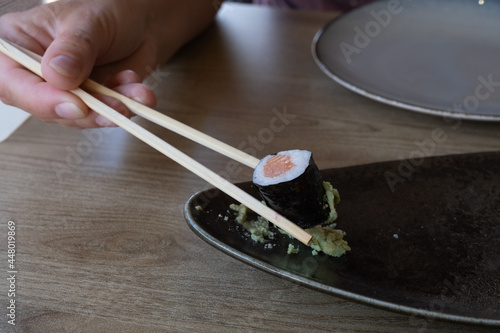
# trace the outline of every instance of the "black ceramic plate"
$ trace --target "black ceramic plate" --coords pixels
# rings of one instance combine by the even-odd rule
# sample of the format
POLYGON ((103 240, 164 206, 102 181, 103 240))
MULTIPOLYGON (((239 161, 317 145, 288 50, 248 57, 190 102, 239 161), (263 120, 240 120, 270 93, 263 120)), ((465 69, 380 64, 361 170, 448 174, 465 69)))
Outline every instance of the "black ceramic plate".
MULTIPOLYGON (((322 171, 323 178, 332 183, 340 192, 338 227, 347 232, 346 239, 353 250, 340 258, 312 255, 310 249, 286 236, 280 236, 273 241, 274 247, 270 248, 254 242, 238 227, 233 218, 225 221, 224 216, 232 216, 228 211, 233 199, 216 190, 209 190, 195 194, 185 205, 186 222, 199 237, 226 253, 244 262, 266 271, 327 293, 407 314, 478 324, 500 326, 500 152, 438 157, 363 165, 322 171), (300 253, 288 255, 287 250, 289 242, 300 248, 300 253)), ((249 182, 237 185, 258 197, 256 189, 249 182)))

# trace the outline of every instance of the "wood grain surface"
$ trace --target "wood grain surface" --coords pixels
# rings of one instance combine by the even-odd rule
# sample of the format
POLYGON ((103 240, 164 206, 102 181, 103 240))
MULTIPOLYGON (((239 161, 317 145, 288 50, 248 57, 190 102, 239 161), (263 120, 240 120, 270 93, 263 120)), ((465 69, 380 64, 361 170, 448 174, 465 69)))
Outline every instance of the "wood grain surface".
MULTIPOLYGON (((468 326, 390 312, 352 302, 300 286, 252 268, 212 248, 194 235, 184 221, 183 206, 192 194, 208 187, 206 183, 120 129, 71 130, 31 119, 0 147, 0 276, 1 332, 313 332, 495 332, 493 328, 468 326), (16 326, 9 325, 6 318, 8 302, 7 221, 16 223, 16 326)), ((317 30, 337 15, 333 13, 285 11, 247 5, 225 5, 213 26, 182 50, 168 63, 154 72, 148 80, 159 96, 159 111, 258 157, 281 150, 299 148, 311 150, 319 167, 328 168, 408 158, 420 149, 418 143, 431 141, 433 130, 440 129, 447 135, 445 141, 428 145, 427 156, 500 150, 500 125, 492 123, 445 121, 441 118, 406 111, 383 105, 350 92, 332 81, 318 69, 311 56, 311 42, 317 30)), ((141 119, 135 121, 210 168, 234 182, 251 180, 252 170, 141 119)))

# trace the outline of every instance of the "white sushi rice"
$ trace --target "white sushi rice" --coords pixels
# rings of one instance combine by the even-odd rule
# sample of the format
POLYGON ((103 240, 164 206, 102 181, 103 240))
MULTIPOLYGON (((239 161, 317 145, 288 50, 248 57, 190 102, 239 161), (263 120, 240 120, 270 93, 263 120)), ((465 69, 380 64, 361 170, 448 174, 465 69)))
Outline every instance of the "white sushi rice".
POLYGON ((286 155, 290 157, 290 160, 295 166, 286 172, 281 174, 278 176, 270 178, 264 176, 264 167, 266 164, 268 159, 274 155, 269 155, 263 158, 259 163, 255 169, 253 175, 253 181, 255 184, 263 186, 276 184, 292 180, 303 174, 309 163, 311 156, 311 152, 304 150, 291 150, 287 151, 283 151, 276 154, 275 155, 286 155))

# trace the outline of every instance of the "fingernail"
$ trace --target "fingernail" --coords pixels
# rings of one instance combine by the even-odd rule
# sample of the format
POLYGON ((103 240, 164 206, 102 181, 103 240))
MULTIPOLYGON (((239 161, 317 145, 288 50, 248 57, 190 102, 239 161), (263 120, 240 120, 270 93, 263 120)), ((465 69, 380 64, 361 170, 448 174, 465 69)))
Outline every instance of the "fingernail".
POLYGON ((80 65, 75 59, 69 56, 64 55, 60 55, 55 57, 50 60, 49 64, 54 70, 60 74, 69 78, 78 78, 81 70, 80 65))
POLYGON ((74 104, 73 103, 65 102, 67 103, 62 103, 56 106, 55 109, 56 114, 62 118, 69 119, 80 119, 85 117, 85 115, 83 111, 74 104))
POLYGON ((144 104, 145 104, 143 100, 139 97, 133 97, 133 101, 134 100, 139 103, 144 104))
POLYGON ((113 122, 101 115, 100 115, 95 118, 95 121, 99 126, 104 127, 116 127, 116 123, 115 125, 113 122))

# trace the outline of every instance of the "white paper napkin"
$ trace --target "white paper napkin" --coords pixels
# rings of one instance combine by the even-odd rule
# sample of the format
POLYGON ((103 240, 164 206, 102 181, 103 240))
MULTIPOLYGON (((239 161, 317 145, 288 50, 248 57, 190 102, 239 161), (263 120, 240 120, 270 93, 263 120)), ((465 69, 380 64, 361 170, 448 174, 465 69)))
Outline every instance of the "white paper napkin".
POLYGON ((20 109, 14 107, 8 106, 0 102, 0 142, 3 142, 5 140, 21 126, 30 116, 30 114, 20 109))

